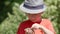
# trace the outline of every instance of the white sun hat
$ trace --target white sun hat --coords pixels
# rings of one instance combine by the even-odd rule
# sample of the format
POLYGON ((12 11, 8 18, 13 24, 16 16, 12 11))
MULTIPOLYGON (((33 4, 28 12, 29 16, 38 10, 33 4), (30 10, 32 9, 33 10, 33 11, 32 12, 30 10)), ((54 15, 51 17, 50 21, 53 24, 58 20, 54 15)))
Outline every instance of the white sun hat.
POLYGON ((46 7, 43 0, 25 0, 20 6, 19 8, 24 12, 26 13, 35 14, 40 13, 45 11, 46 7))

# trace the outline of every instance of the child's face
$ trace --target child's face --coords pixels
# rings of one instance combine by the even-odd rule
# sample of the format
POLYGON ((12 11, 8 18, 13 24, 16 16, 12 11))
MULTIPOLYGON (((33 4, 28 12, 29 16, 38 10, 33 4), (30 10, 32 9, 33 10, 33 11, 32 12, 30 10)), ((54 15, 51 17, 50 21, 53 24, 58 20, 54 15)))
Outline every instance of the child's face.
POLYGON ((25 14, 28 16, 29 20, 34 21, 36 21, 40 19, 41 17, 41 13, 37 13, 39 14, 25 14))

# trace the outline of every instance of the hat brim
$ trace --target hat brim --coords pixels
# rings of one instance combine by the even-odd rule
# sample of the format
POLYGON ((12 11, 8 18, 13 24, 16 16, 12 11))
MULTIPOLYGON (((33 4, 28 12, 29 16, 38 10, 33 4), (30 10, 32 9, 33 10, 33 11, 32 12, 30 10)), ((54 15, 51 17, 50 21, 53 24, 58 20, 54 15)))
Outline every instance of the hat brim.
POLYGON ((37 9, 33 10, 26 8, 22 5, 24 5, 24 3, 22 3, 19 8, 24 12, 26 13, 35 14, 43 12, 46 10, 46 7, 45 4, 43 9, 37 9))

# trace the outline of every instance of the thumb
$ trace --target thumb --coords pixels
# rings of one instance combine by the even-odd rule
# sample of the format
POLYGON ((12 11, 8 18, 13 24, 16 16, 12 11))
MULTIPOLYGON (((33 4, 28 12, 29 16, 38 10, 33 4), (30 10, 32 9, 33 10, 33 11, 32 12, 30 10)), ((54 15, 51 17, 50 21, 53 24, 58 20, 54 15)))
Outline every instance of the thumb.
POLYGON ((28 28, 27 28, 23 30, 26 32, 28 32, 28 28))

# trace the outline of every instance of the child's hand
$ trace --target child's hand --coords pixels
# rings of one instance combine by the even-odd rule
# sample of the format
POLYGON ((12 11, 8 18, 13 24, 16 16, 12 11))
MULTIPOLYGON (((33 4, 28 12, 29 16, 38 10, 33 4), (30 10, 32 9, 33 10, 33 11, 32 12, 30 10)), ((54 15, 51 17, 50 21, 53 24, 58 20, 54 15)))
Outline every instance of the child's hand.
POLYGON ((33 32, 31 28, 27 28, 23 30, 26 32, 24 33, 29 34, 33 34, 33 32))
POLYGON ((35 23, 36 24, 33 24, 31 28, 34 29, 42 29, 43 26, 39 24, 35 23))

